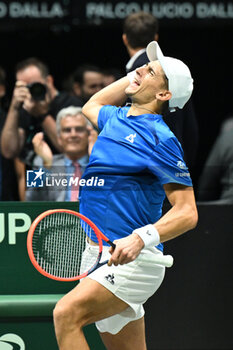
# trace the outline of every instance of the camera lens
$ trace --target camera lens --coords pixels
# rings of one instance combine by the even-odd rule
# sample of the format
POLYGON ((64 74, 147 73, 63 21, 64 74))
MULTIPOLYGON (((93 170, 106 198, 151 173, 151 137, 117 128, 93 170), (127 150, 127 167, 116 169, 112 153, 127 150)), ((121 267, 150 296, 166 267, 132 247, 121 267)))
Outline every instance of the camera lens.
POLYGON ((43 84, 39 82, 33 82, 35 83, 28 84, 27 87, 28 87, 33 100, 37 101, 41 101, 45 100, 45 96, 47 91, 46 85, 43 84))

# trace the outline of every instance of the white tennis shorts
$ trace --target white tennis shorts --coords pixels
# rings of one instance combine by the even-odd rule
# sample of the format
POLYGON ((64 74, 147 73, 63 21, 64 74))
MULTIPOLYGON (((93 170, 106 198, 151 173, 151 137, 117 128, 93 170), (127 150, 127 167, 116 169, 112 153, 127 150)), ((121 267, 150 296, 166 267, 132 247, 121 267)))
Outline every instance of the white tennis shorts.
MULTIPOLYGON (((97 329, 101 332, 108 332, 112 334, 116 334, 126 325, 130 322, 142 318, 145 312, 143 306, 147 299, 152 296, 162 283, 165 272, 165 267, 157 264, 146 263, 136 259, 135 261, 127 264, 115 266, 109 266, 106 264, 102 266, 87 276, 96 281, 109 290, 120 299, 127 303, 129 306, 127 309, 120 313, 97 322, 96 323, 97 329)), ((99 247, 87 244, 86 248, 83 254, 83 264, 81 267, 81 272, 87 270, 84 262, 88 262, 89 267, 93 265, 96 260, 96 251, 99 247)), ((151 248, 147 249, 143 249, 144 256, 152 253, 157 254, 162 254, 162 252, 155 248, 151 248)), ((101 262, 109 259, 110 255, 108 251, 109 247, 104 246, 101 262)))

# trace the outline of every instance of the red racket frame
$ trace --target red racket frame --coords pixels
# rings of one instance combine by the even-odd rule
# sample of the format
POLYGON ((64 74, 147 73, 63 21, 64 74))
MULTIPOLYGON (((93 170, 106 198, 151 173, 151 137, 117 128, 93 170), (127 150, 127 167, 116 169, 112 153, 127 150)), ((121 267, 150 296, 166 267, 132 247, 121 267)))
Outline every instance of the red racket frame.
POLYGON ((51 279, 59 281, 76 281, 87 276, 90 272, 90 271, 94 270, 100 260, 102 254, 103 244, 102 239, 111 245, 113 244, 109 240, 98 228, 92 221, 83 215, 79 213, 72 210, 66 209, 52 209, 44 212, 39 215, 33 222, 28 232, 27 241, 27 248, 29 257, 34 267, 43 275, 51 279), (97 260, 95 264, 91 268, 91 269, 79 276, 63 278, 64 277, 57 277, 50 274, 41 268, 41 267, 37 262, 34 255, 32 245, 33 236, 35 229, 41 220, 47 216, 55 213, 66 213, 74 215, 81 219, 89 225, 94 231, 97 237, 98 241, 99 251, 99 255, 97 260))

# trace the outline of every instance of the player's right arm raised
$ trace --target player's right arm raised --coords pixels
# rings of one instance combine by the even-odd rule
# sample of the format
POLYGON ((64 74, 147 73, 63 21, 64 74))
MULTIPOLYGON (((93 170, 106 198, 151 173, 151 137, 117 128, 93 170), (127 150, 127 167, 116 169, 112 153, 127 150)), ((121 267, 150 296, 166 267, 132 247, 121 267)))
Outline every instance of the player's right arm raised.
POLYGON ((118 106, 122 105, 125 101, 127 97, 125 93, 125 89, 129 84, 129 77, 124 77, 114 82, 101 90, 91 97, 88 102, 84 105, 82 109, 82 113, 88 118, 93 125, 98 126, 97 121, 100 108, 105 105, 114 105, 118 106))

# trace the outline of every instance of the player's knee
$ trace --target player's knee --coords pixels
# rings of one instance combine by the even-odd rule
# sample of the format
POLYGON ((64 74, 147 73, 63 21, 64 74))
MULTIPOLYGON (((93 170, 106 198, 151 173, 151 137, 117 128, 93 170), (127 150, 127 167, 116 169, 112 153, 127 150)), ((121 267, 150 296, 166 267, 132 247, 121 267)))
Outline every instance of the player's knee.
POLYGON ((71 317, 70 309, 69 306, 60 302, 58 302, 55 307, 53 311, 53 317, 55 325, 61 325, 68 322, 71 317))
POLYGON ((86 317, 85 316, 85 311, 82 306, 82 303, 78 300, 71 302, 66 303, 62 300, 56 304, 56 305, 53 311, 53 315, 55 326, 60 326, 69 325, 71 328, 73 326, 82 328, 85 324, 86 317))

